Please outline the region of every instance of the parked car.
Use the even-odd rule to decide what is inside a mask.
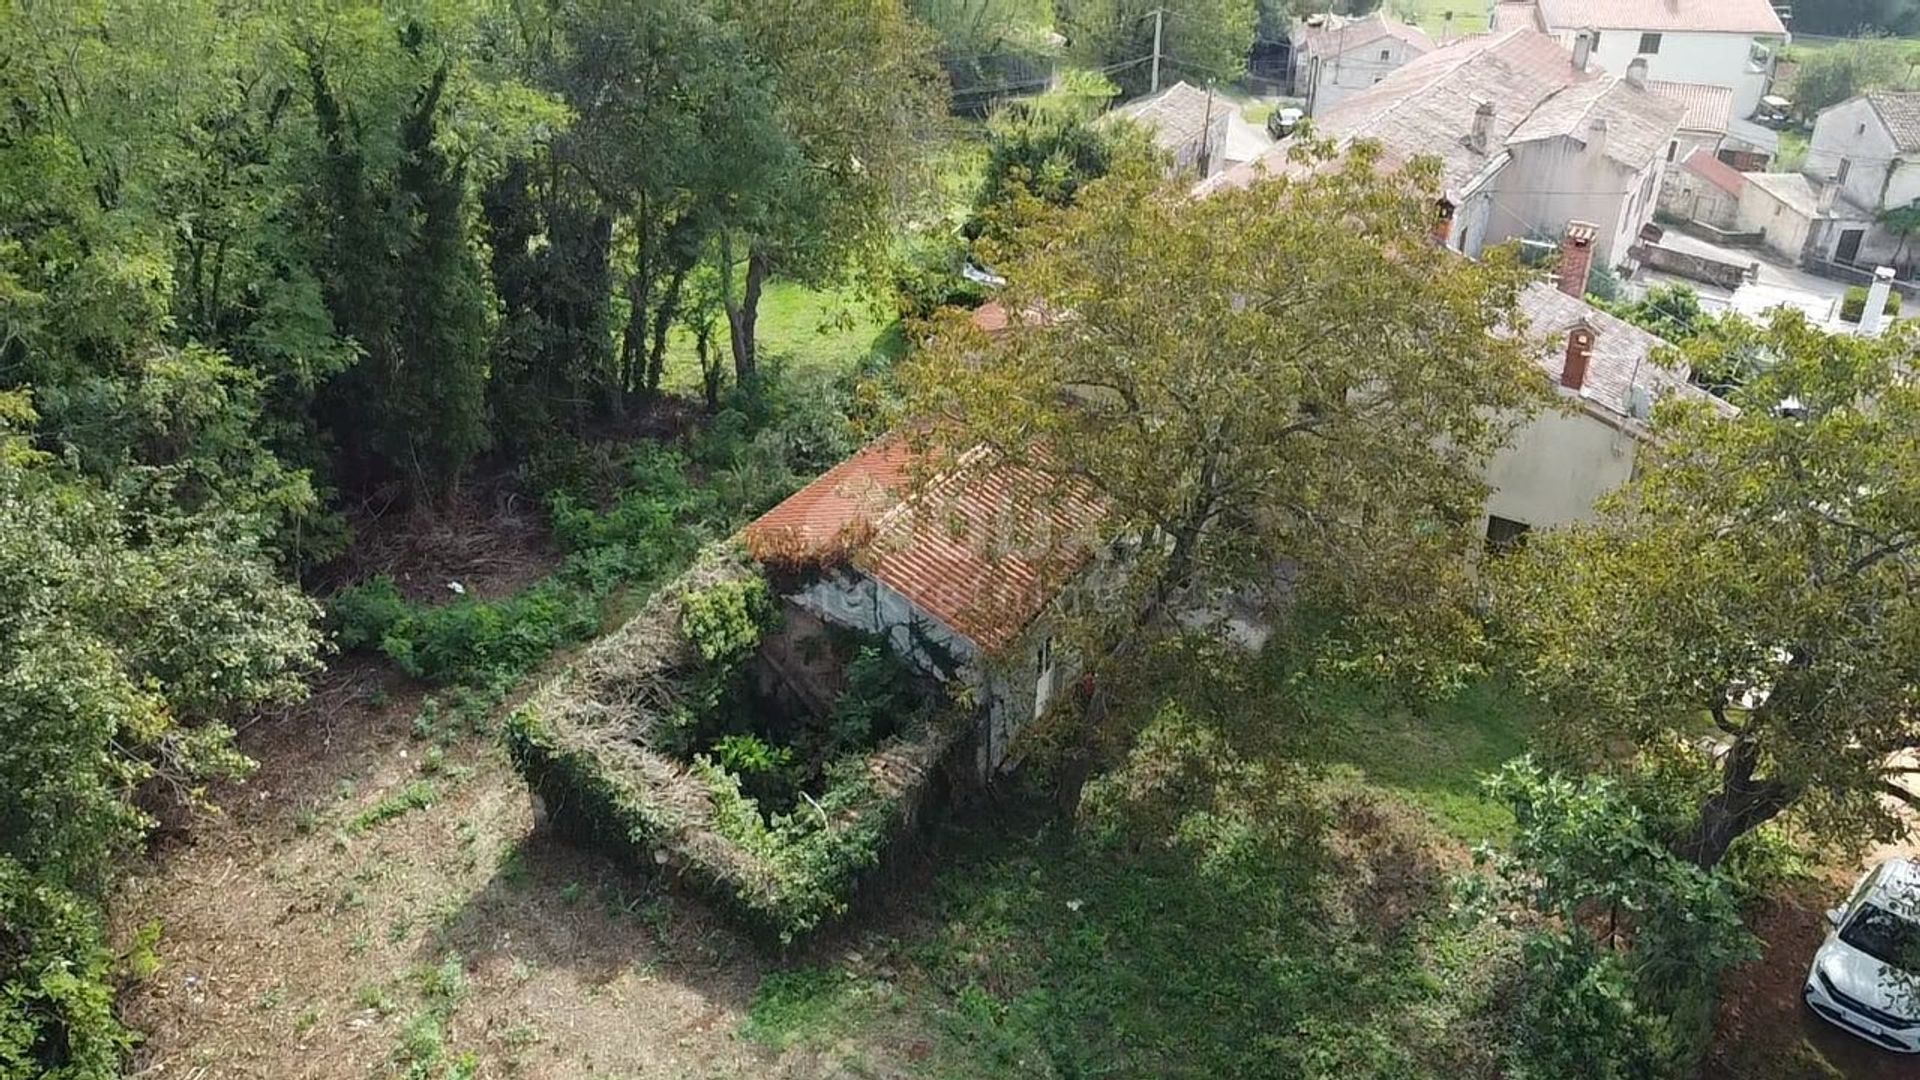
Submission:
[[[1305,114],[1300,108],[1288,107],[1277,109],[1269,115],[1266,124],[1268,134],[1276,140],[1288,137],[1298,128]]]
[[[1770,95],[1762,98],[1759,103],[1754,116],[1756,122],[1767,127],[1783,130],[1792,124],[1793,102],[1778,96]]]
[[[1920,1053],[1920,862],[1897,857],[1877,865],[1860,880],[1845,904],[1826,913],[1832,929],[1815,955],[1803,993],[1806,1002],[1819,1016],[1885,1049],[1901,1053]]]

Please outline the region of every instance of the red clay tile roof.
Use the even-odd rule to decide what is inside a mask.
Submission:
[[[1747,182],[1746,176],[1720,160],[1705,147],[1696,147],[1683,162],[1684,167],[1735,198],[1739,198]]]
[[[1011,643],[1089,556],[1091,531],[1103,513],[1103,504],[1085,484],[1064,481],[1032,465],[1010,462],[982,446],[966,453],[944,474],[926,479],[923,490],[914,491],[913,453],[904,437],[890,434],[861,450],[747,527],[744,534],[750,552],[761,561],[784,566],[826,566],[848,562],[989,652]]]
[[[989,301],[972,312],[971,319],[974,325],[981,330],[988,333],[994,333],[1005,329],[1009,322],[1009,315],[1004,306],[997,301]]]
[[[1542,21],[1551,30],[1576,30],[1587,27],[1639,31],[1708,32],[1783,35],[1787,32],[1770,0],[1538,0]]]

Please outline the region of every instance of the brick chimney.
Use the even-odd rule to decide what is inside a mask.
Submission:
[[[1442,247],[1449,247],[1451,243],[1451,234],[1455,209],[1451,202],[1444,198],[1436,200],[1435,218],[1432,230],[1432,239]]]
[[[1563,371],[1560,380],[1560,385],[1577,392],[1582,389],[1590,364],[1596,332],[1586,319],[1581,319],[1568,332]]]
[[[1597,234],[1597,226],[1583,221],[1570,221],[1567,226],[1561,247],[1558,277],[1558,284],[1561,291],[1576,298],[1583,298],[1593,256],[1593,244]]]

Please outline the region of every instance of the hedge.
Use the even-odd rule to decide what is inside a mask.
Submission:
[[[1845,291],[1840,312],[1843,321],[1857,323],[1861,320],[1866,304],[1868,289],[1862,286],[1854,286]],[[1897,317],[1900,313],[1902,297],[1900,291],[1895,290],[1889,292],[1883,311],[1884,315],[1889,318]]]
[[[704,759],[685,762],[663,751],[666,731],[697,692],[702,659],[680,629],[685,597],[761,574],[759,568],[734,547],[720,545],[705,552],[679,580],[659,590],[633,619],[597,643],[509,717],[504,738],[515,767],[541,800],[554,827],[643,870],[676,872],[760,934],[789,944],[846,911],[858,885],[879,862],[891,842],[909,832],[935,785],[941,763],[965,726],[955,718],[942,718],[910,737],[892,738],[868,754],[845,756],[828,769],[828,786],[820,796],[770,820],[740,791],[736,778]]]

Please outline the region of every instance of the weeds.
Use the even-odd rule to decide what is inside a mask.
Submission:
[[[433,784],[424,780],[415,780],[400,791],[382,799],[363,810],[349,821],[346,828],[349,833],[361,833],[413,811],[429,809],[437,799],[437,792]]]

